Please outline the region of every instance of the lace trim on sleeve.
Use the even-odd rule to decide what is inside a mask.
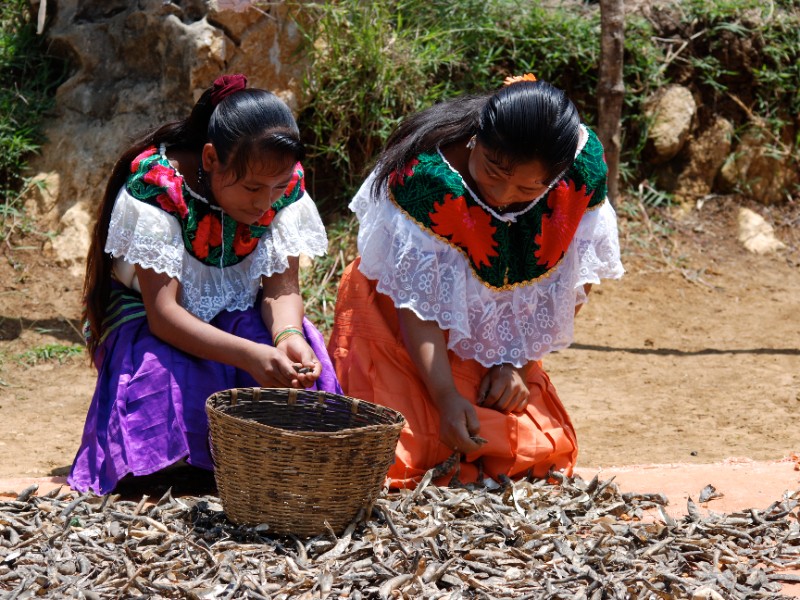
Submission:
[[[110,220],[105,251],[115,257],[121,257],[131,264],[136,264],[159,273],[164,273],[173,278],[179,278],[183,267],[184,257],[183,240],[179,221],[164,211],[137,200],[123,188],[117,196]]]
[[[602,279],[620,279],[624,273],[624,269],[620,259],[620,250],[616,214],[607,198],[596,210],[589,210],[584,216],[573,239],[572,244],[576,249],[578,279],[576,283],[578,295],[578,303],[585,303],[587,299],[583,289],[584,284],[600,284]]]
[[[327,253],[328,241],[325,229],[315,204],[308,194],[304,193],[299,200],[279,211],[265,235],[257,252],[259,256],[254,266],[253,276],[258,277],[262,275],[268,276],[282,272],[288,267],[288,256],[296,257],[302,254],[311,257],[323,256]]]

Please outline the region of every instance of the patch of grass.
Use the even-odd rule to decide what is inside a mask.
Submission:
[[[36,22],[29,0],[8,0],[0,4],[0,80],[4,83],[0,88],[0,241],[7,240],[14,230],[31,228],[21,211],[21,192],[29,183],[24,174],[30,156],[38,151],[44,140],[42,126],[44,117],[53,105],[56,88],[65,80],[67,72],[65,62],[51,54],[44,37],[36,33]]]
[[[356,241],[357,223],[354,215],[343,215],[333,218],[327,225],[329,244],[328,255],[315,259],[311,265],[300,270],[300,286],[302,290],[306,315],[328,340],[332,328],[338,283],[345,268],[357,255]]]
[[[304,85],[310,101],[298,120],[301,131],[305,133],[310,165],[309,184],[312,194],[323,209],[337,210],[361,182],[365,165],[374,158],[401,117],[431,103],[443,90],[445,82],[435,83],[429,75],[438,69],[445,69],[454,58],[447,44],[440,44],[433,32],[424,32],[408,21],[406,7],[414,2],[362,2],[355,0],[345,0],[341,2],[303,4],[302,9],[310,14],[302,31],[314,61]]]
[[[77,356],[83,356],[85,349],[83,345],[47,344],[36,347],[16,355],[15,358],[20,364],[31,366],[44,362],[57,362],[61,364],[70,359]]]

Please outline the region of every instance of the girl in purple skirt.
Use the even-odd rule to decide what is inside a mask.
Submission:
[[[328,250],[326,233],[314,203],[305,191],[301,161],[303,149],[291,110],[271,92],[247,88],[244,75],[221,76],[203,93],[186,120],[168,123],[139,139],[115,164],[101,205],[89,254],[84,290],[88,347],[99,374],[81,442],[67,482],[77,490],[109,494],[126,475],[149,475],[184,459],[193,466],[212,470],[205,402],[210,395],[224,389],[255,386],[309,388],[341,393],[321,334],[305,317],[298,281],[299,255],[320,256]]]

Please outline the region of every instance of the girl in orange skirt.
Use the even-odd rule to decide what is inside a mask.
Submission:
[[[399,410],[406,419],[389,477],[391,487],[414,487],[428,470],[457,454],[461,458],[457,479],[466,484],[484,477],[545,476],[552,468],[570,474],[577,458],[577,439],[571,421],[541,365],[542,356],[571,344],[574,319],[592,284],[622,275],[615,213],[606,197],[606,168],[601,144],[593,132],[581,124],[575,107],[561,90],[527,76],[513,79],[495,93],[445,102],[407,118],[390,138],[373,171],[349,206],[359,218],[359,258],[349,265],[341,281],[329,350],[340,382],[346,394]]]

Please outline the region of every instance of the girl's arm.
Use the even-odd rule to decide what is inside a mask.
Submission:
[[[588,296],[592,288],[592,284],[584,284],[584,291],[586,296]],[[583,304],[578,304],[575,306],[575,310],[574,315],[577,316],[577,315],[581,308],[582,308]]]
[[[158,338],[182,351],[202,359],[212,360],[233,366],[249,372],[260,385],[267,387],[290,387],[298,379],[292,362],[286,355],[273,347],[227,333],[199,319],[183,308],[177,301],[181,283],[167,275],[135,265],[136,271],[151,332]]]
[[[289,257],[289,265],[285,272],[262,278],[263,297],[261,305],[261,316],[266,326],[271,332],[273,340],[278,339],[276,347],[282,351],[302,369],[308,369],[308,373],[297,373],[296,380],[301,387],[310,387],[321,374],[321,364],[302,333],[303,327],[304,308],[299,286],[299,257]]]
[[[479,449],[482,445],[470,438],[478,434],[480,426],[474,407],[470,402],[458,393],[454,383],[448,359],[444,335],[436,323],[419,319],[413,311],[399,308],[398,313],[401,332],[408,352],[440,415],[440,440],[447,446],[463,453],[469,453]]]

